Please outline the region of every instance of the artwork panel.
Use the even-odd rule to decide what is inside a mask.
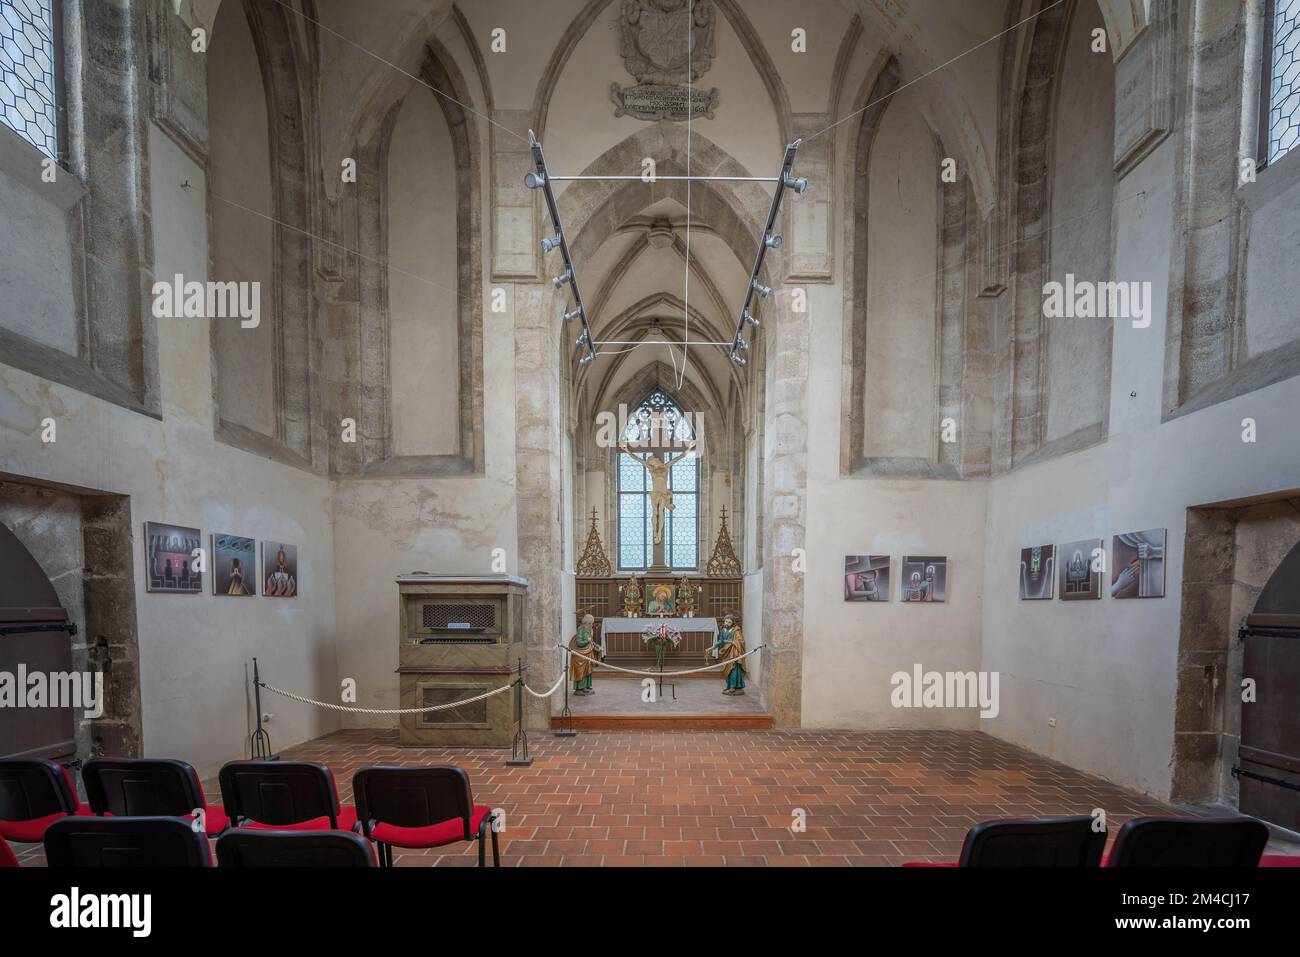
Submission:
[[[263,541],[262,595],[266,598],[290,598],[297,597],[299,589],[297,558],[297,546],[281,542]]]
[[[890,557],[886,555],[853,555],[844,557],[844,569],[843,584],[845,601],[888,602],[890,589]]]
[[[1165,529],[1151,529],[1142,531],[1113,535],[1111,562],[1111,597],[1121,599],[1163,597],[1165,592],[1165,579],[1164,560],[1166,533]]]
[[[214,596],[251,597],[258,595],[257,578],[256,543],[254,539],[234,535],[212,533],[212,575]]]
[[[1049,600],[1053,598],[1055,578],[1055,546],[1050,544],[1023,548],[1020,553],[1019,578],[1019,599],[1024,600]]]
[[[195,594],[203,590],[203,573],[193,568],[194,550],[202,547],[201,531],[197,528],[161,523],[145,522],[146,589],[150,593]]]
[[[1057,554],[1059,573],[1059,598],[1064,601],[1085,600],[1099,600],[1102,596],[1105,561],[1104,541],[1098,538],[1065,543],[1060,546]]]
[[[946,598],[947,576],[947,556],[903,556],[900,568],[900,592],[902,601],[912,603],[944,602]]]

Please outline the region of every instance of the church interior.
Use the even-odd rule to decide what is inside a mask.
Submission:
[[[1300,866],[1300,432],[1300,0],[223,0],[0,0],[0,862],[25,869],[130,865],[594,866]]]

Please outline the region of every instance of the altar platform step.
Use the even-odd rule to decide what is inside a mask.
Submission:
[[[661,693],[654,702],[644,701],[640,681],[608,680],[607,673],[596,671],[593,695],[569,696],[574,730],[688,730],[692,731],[763,730],[774,727],[772,716],[764,710],[757,687],[751,687],[746,695],[723,695],[723,682],[717,677],[707,681],[687,680],[664,682]],[[561,724],[558,715],[552,717],[552,728],[559,731]]]
[[[663,714],[659,715],[601,714],[573,714],[572,727],[575,731],[611,730],[710,731],[770,730],[775,726],[771,714],[757,713],[718,714]],[[551,720],[552,731],[560,730],[566,725],[560,717],[554,715]]]

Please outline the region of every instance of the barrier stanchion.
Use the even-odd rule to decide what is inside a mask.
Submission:
[[[250,759],[269,759],[273,757],[270,739],[262,724],[262,711],[260,701],[260,692],[261,686],[258,659],[254,656],[253,661],[254,668],[253,675],[256,722],[257,726],[250,739]]]
[[[569,702],[570,664],[566,657],[562,665],[562,679],[565,691],[564,704],[561,714],[561,727],[553,733],[555,737],[575,737],[578,733],[573,729],[572,714]]]
[[[516,730],[512,745],[512,757],[506,761],[507,766],[532,766],[533,760],[528,753],[527,731],[524,725],[525,721],[523,693],[526,681],[526,674],[521,656],[518,660],[518,675],[516,679],[514,699],[516,723]]]

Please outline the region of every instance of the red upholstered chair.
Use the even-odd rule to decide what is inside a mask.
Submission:
[[[485,867],[485,838],[491,833],[494,866],[501,866],[497,833],[492,827],[494,817],[491,808],[473,803],[468,774],[456,766],[404,767],[394,766],[375,766],[361,769],[353,777],[353,788],[359,822],[366,837],[378,843],[383,865],[392,867],[392,847],[415,848],[437,847],[463,841],[478,841],[478,866]]]
[[[79,804],[71,777],[65,768],[55,762],[43,759],[0,759],[0,838],[18,843],[41,843],[49,825],[69,815],[90,813],[89,806]]]
[[[1255,867],[1260,865],[1262,852],[1269,838],[1268,827],[1255,818],[1242,816],[1227,818],[1174,818],[1152,817],[1131,820],[1121,828],[1105,866],[1116,867]]]
[[[1093,828],[1094,819],[1088,815],[1057,818],[1001,820],[981,823],[968,830],[958,862],[933,864],[909,863],[904,867],[951,866],[1032,867],[1094,867],[1099,865],[1106,840],[1106,831],[1096,832]]]
[[[194,830],[189,820],[177,817],[93,817],[71,816],[55,822],[47,829],[44,843],[49,867],[207,867],[212,863],[207,838]]]
[[[0,868],[11,868],[19,866],[17,858],[12,850],[2,837],[0,840]]]
[[[206,836],[215,837],[228,827],[228,818],[222,806],[207,804],[198,776],[193,767],[182,761],[173,759],[95,758],[86,761],[81,771],[91,811],[96,815],[125,816],[170,816],[192,818],[196,809],[203,809]]]
[[[220,770],[219,779],[225,813],[234,827],[286,830],[354,830],[358,813],[353,805],[341,806],[332,772],[323,764],[311,762],[256,760],[242,760],[228,763]]]
[[[1259,867],[1300,867],[1300,855],[1265,855],[1260,858]]]
[[[219,867],[377,867],[377,861],[374,847],[363,836],[347,831],[294,831],[233,828],[217,839],[216,847]]]

